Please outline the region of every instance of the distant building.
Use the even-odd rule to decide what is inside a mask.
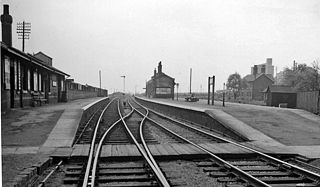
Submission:
[[[154,73],[154,74],[148,82],[147,80],[146,87],[146,95],[147,97],[156,98],[170,98],[174,99],[174,89],[175,83],[174,78],[171,77],[162,72],[162,67],[161,60],[158,65],[158,71],[157,73],[155,68]]]
[[[249,95],[251,100],[263,100],[263,96],[264,96],[262,92],[264,90],[269,86],[273,84],[274,84],[274,80],[272,76],[269,74],[261,74],[257,76],[252,75],[248,75],[243,78],[244,79],[247,81],[248,85],[248,89],[245,90],[246,93],[243,95]],[[251,93],[251,94],[248,93],[252,92]]]
[[[33,55],[35,57],[41,60],[42,62],[43,63],[47,65],[52,67],[52,58],[48,56],[40,51],[40,52],[37,53]]]
[[[272,64],[272,58],[267,58],[266,61],[266,63],[255,65],[252,67],[251,68],[251,75],[253,75],[268,74],[272,75],[273,78],[274,75],[274,66]]]
[[[271,85],[267,87],[263,92],[265,95],[265,101],[267,106],[276,106],[276,107],[280,106],[278,105],[283,103],[283,104],[287,105],[288,108],[295,108],[296,106],[297,94],[295,90],[291,87],[287,86],[275,85]]]

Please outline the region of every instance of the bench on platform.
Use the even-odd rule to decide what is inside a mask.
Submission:
[[[34,105],[35,107],[37,103],[39,103],[41,107],[42,103],[47,103],[47,99],[44,98],[44,96],[37,92],[35,92],[31,94],[32,96],[33,107]]]

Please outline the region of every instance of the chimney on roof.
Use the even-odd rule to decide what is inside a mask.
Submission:
[[[267,57],[266,62],[268,65],[272,65],[272,58],[268,58]]]
[[[154,69],[154,78],[156,78],[156,69]]]
[[[12,24],[13,20],[11,15],[9,15],[9,5],[5,4],[4,6],[3,4],[3,11],[4,9],[2,16],[1,14],[2,31],[2,41],[8,45],[10,48],[12,45]]]
[[[161,60],[158,65],[158,73],[162,73],[162,67]]]

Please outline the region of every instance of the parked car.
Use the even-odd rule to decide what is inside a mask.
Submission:
[[[194,94],[192,94],[184,99],[186,100],[184,101],[189,102],[195,102],[199,101],[199,98],[195,97]]]

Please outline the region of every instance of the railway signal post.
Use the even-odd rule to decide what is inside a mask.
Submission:
[[[212,100],[211,104],[214,105],[214,95],[215,81],[215,76],[211,76],[213,77],[208,77],[208,106],[210,103],[210,90],[212,84]]]

